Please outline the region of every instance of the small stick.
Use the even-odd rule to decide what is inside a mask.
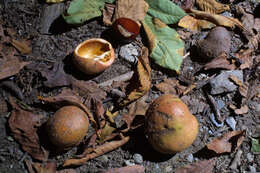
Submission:
[[[212,106],[212,108],[217,120],[218,121],[222,123],[223,121],[223,117],[221,117],[220,112],[220,111],[217,106],[217,104],[215,100],[211,95],[207,94],[207,96]]]
[[[134,72],[132,71],[129,72],[124,74],[111,79],[99,84],[98,83],[99,87],[103,87],[107,86],[112,85],[113,82],[123,82],[128,80],[131,79],[132,75],[133,77]]]

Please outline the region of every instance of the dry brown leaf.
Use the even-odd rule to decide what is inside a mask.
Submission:
[[[214,69],[220,68],[223,69],[233,70],[237,67],[232,63],[231,63],[227,60],[227,56],[225,52],[222,53],[217,57],[212,60],[208,63],[204,65],[204,68],[205,70]]]
[[[145,167],[141,165],[132,165],[134,166],[129,166],[118,168],[109,169],[109,170],[103,172],[106,173],[144,173],[145,169]]]
[[[40,121],[43,117],[44,116],[34,114],[30,112],[25,111],[21,109],[16,105],[15,106],[12,102],[12,106],[14,107],[8,122],[9,124],[10,129],[14,137],[21,145],[23,150],[27,152],[34,158],[38,160],[45,161],[48,159],[48,153],[40,144],[39,136],[38,136],[37,132],[37,128],[41,125]]]
[[[106,3],[103,11],[103,22],[106,26],[110,26],[112,25],[112,21],[114,12],[115,6],[114,4]]]
[[[248,94],[248,84],[244,84],[239,87],[239,92],[241,96],[246,98]]]
[[[185,166],[177,169],[175,172],[176,173],[212,173],[213,171],[214,165],[215,167],[216,160],[214,159],[209,159],[211,160],[207,160],[199,161],[195,163],[188,165]]]
[[[56,171],[56,173],[77,173],[75,169],[64,169],[62,170]]]
[[[204,20],[197,19],[189,15],[187,15],[185,16],[178,22],[178,26],[188,29],[192,31],[199,31],[203,29],[209,29],[214,27],[216,25],[208,21]]]
[[[44,101],[53,105],[58,108],[62,107],[63,106],[69,105],[73,105],[78,107],[84,111],[87,115],[89,119],[93,124],[96,129],[97,125],[95,120],[90,110],[81,102],[80,98],[76,95],[75,94],[72,90],[68,89],[63,89],[61,93],[55,96],[51,97],[43,98],[45,97],[38,96],[38,99]]]
[[[206,12],[201,11],[192,9],[190,9],[190,10],[195,17],[196,18],[207,20],[219,26],[223,26],[228,27],[234,29],[235,27],[236,26],[245,31],[247,31],[246,27],[245,29],[242,23],[236,19],[231,17],[226,17],[221,15],[213,14]]]
[[[36,171],[36,173],[56,173],[56,163],[54,162],[46,162],[48,163],[43,164],[45,163],[33,163],[32,165]]]
[[[143,96],[150,90],[151,86],[151,69],[149,63],[148,53],[149,53],[147,48],[143,46],[142,51],[142,55],[139,57],[137,66],[137,70],[130,82],[129,89],[129,93],[127,97],[118,105],[123,106],[135,101]]]
[[[243,84],[243,83],[238,77],[233,75],[229,75],[229,79],[235,84],[238,86],[242,86]]]
[[[253,59],[252,55],[253,51],[252,49],[245,49],[247,50],[242,49],[237,53],[235,55],[238,59],[241,64],[239,67],[242,71],[242,69],[251,68],[251,67],[253,64]]]
[[[95,147],[97,148],[89,149],[88,147],[86,154],[81,157],[82,158],[73,159],[69,159],[65,160],[64,164],[63,165],[64,167],[71,166],[77,166],[81,165],[85,163],[89,160],[95,158],[104,154],[111,151],[116,149],[123,145],[129,141],[130,137],[122,137],[122,139],[121,140],[108,142],[102,145]]]
[[[246,13],[244,9],[240,6],[236,6],[236,10],[237,14],[242,16],[240,20],[241,20],[241,22],[245,28],[250,32],[248,33],[244,32],[246,33],[244,33],[247,38],[250,39],[250,38],[253,34],[254,36],[252,28],[253,29],[254,27],[254,16],[252,14]]]
[[[248,109],[249,109],[247,105],[243,105],[243,106],[240,107],[242,108],[236,109],[233,111],[238,115],[240,115],[248,113]]]
[[[206,12],[208,12],[214,14],[218,14],[223,12],[226,11],[230,10],[229,5],[223,4],[218,2],[214,0],[196,0],[196,5],[198,5],[200,9]]]
[[[212,150],[218,154],[225,153],[229,153],[234,151],[237,150],[242,143],[245,137],[245,131],[230,131],[232,132],[228,132],[222,136],[215,139],[208,144],[207,143],[207,148],[210,150]]]
[[[171,94],[176,95],[176,96],[180,94],[186,90],[186,87],[181,85],[180,84],[178,80],[174,79],[170,79],[166,78],[165,80],[164,78],[164,81],[160,83],[155,85],[156,88],[160,91],[166,94]]]
[[[20,61],[18,57],[16,55],[15,57],[16,50],[14,48],[10,48],[6,47],[4,53],[2,53],[3,59],[0,59],[0,80],[14,75],[18,73],[23,67],[29,64],[31,63],[29,62]]]
[[[14,39],[11,39],[11,44],[22,54],[30,54],[32,50],[30,46],[29,47],[30,42],[23,40],[19,41]]]
[[[258,46],[260,41],[260,33],[256,33],[258,34],[252,36],[249,40],[248,45],[249,49],[256,50],[258,50]]]
[[[149,5],[143,0],[117,0],[116,2],[115,15],[114,13],[113,23],[116,19],[124,17],[125,18],[129,18],[139,23],[144,20],[146,13],[148,10]]]

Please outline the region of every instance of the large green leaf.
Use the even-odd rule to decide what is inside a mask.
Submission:
[[[251,147],[252,152],[260,152],[260,139],[256,139],[252,138],[252,149]]]
[[[149,5],[148,14],[149,14],[153,17],[159,18],[161,21],[167,24],[172,24],[177,23],[180,19],[186,15],[186,13],[178,6],[169,0],[145,0]]]
[[[102,15],[102,9],[104,8],[105,2],[112,3],[116,0],[73,0],[70,4],[70,5],[66,13],[63,14],[63,17],[68,24],[81,24],[88,20]]]
[[[179,37],[178,33],[173,29],[169,27],[157,18],[152,18],[151,16],[147,15],[146,16],[144,22],[142,22],[145,31],[149,42],[150,55],[152,59],[154,59],[155,63],[156,63],[163,67],[179,72],[183,60],[184,48],[184,43]]]

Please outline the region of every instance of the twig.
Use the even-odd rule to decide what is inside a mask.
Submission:
[[[220,121],[218,122],[222,123],[224,119],[223,118],[222,116],[221,118],[220,111],[218,108],[217,104],[215,100],[212,96],[207,93],[207,96],[210,102],[215,116],[217,121]]]
[[[107,86],[112,85],[113,82],[123,82],[128,80],[131,79],[132,75],[133,77],[134,72],[132,71],[129,72],[124,74],[116,77],[112,79],[106,81],[97,85],[99,85],[99,87],[103,87]]]
[[[1,87],[10,91],[12,95],[16,96],[18,99],[23,100],[24,98],[23,94],[20,88],[12,81],[4,81],[0,83],[0,87]]]

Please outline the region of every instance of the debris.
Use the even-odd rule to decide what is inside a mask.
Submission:
[[[130,137],[122,137],[122,139],[121,140],[108,142],[102,145],[98,146],[95,148],[87,148],[83,155],[80,157],[73,159],[69,159],[65,160],[64,164],[63,165],[64,167],[71,166],[76,166],[84,164],[86,162],[91,159],[95,158],[113,150],[123,145],[129,141]]]
[[[200,9],[206,12],[213,13],[211,14],[216,14],[216,13],[218,14],[228,10],[230,10],[229,5],[223,4],[218,2],[214,0],[196,0],[196,4],[198,5]]]
[[[129,62],[134,65],[135,64],[137,63],[139,54],[141,53],[138,52],[138,48],[140,47],[134,45],[131,43],[129,44],[127,44],[120,47],[119,56]]]
[[[194,160],[193,154],[188,154],[188,156],[186,157],[188,161],[189,162],[193,162]]]
[[[252,163],[254,160],[254,155],[249,152],[250,153],[247,153],[246,157],[249,163]]]
[[[185,166],[180,168],[177,168],[177,170],[175,170],[175,173],[212,173],[214,167],[216,162],[216,160],[212,159],[208,160],[199,161],[195,163],[188,165]]]
[[[6,90],[10,92],[10,94],[16,97],[21,100],[24,100],[24,96],[21,90],[17,85],[18,84],[16,84],[12,81],[4,81],[0,83],[0,88],[6,89]]]
[[[222,127],[224,124],[224,122],[219,123],[219,122],[216,121],[214,113],[212,113],[209,115],[210,119],[216,127]]]
[[[241,152],[243,151],[239,149],[236,154],[235,157],[232,162],[230,166],[230,167],[232,170],[236,170],[237,168],[241,163],[241,156],[243,152]]]
[[[223,27],[215,27],[215,28],[211,30],[205,39],[201,40],[198,41],[197,46],[197,50],[200,55],[201,58],[205,58],[206,61],[210,60],[219,56],[223,53],[223,52],[227,54],[230,52],[231,42],[231,36],[228,30],[227,30]]]
[[[217,120],[217,121],[221,123],[221,126],[223,126],[223,121],[225,117],[224,117],[220,115],[220,111],[219,107],[220,107],[215,100],[211,95],[207,94],[208,100],[209,100],[212,107],[212,109]],[[214,119],[212,114],[210,114],[210,117],[212,121],[215,122],[212,120],[215,120],[215,117]],[[216,126],[218,124],[217,122]]]
[[[237,88],[237,87],[234,83],[229,80],[229,76],[232,75],[236,76],[237,78],[243,82],[243,72],[240,70],[231,70],[229,71],[222,71],[221,74],[220,74],[214,78],[209,81],[211,82],[209,82],[211,86],[211,91],[210,93],[214,95],[219,94],[226,92],[231,92],[236,90]]]
[[[146,168],[140,165],[134,165],[133,166],[129,166],[118,168],[114,168],[106,171],[103,173],[144,173],[145,169]]]
[[[242,143],[245,137],[245,131],[230,131],[232,132],[228,132],[222,136],[215,139],[214,140],[207,144],[207,148],[217,153],[218,154],[229,152],[228,153],[235,151],[233,150],[237,150]],[[233,139],[235,140],[230,140]]]
[[[104,25],[109,26],[113,25],[112,24],[112,20],[114,12],[115,6],[114,4],[106,3],[104,9],[102,13],[103,15],[103,21]]]
[[[240,115],[248,113],[249,108],[248,107],[247,105],[243,105],[243,106],[240,107],[242,108],[236,109],[233,111],[238,115]]]
[[[178,95],[182,93],[183,93],[186,88],[185,86],[180,85],[179,81],[173,78],[172,79],[170,78],[165,78],[163,82],[160,83],[155,85],[155,86],[157,89],[165,94],[172,94],[177,96]]]
[[[32,50],[30,46],[29,45],[30,43],[28,41],[22,40],[19,41],[14,39],[11,39],[11,44],[22,54],[30,54]]]
[[[236,127],[236,122],[234,118],[233,117],[230,117],[226,118],[226,123],[227,123],[229,127],[232,127],[230,128],[234,131]]]

